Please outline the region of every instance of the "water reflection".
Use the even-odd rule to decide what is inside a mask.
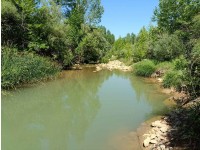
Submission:
[[[164,106],[159,100],[163,99],[164,95],[157,93],[151,93],[158,90],[151,84],[145,84],[142,80],[127,73],[104,71],[96,73],[93,72],[94,68],[89,68],[79,71],[71,71],[63,72],[61,80],[51,81],[44,84],[33,87],[21,89],[17,91],[13,91],[10,95],[2,97],[2,149],[9,150],[59,150],[106,150],[105,144],[107,139],[120,129],[133,129],[152,113],[160,111]]]

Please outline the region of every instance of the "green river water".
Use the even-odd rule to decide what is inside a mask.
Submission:
[[[169,96],[159,92],[159,86],[155,84],[147,82],[143,79],[134,76],[130,73],[125,73],[118,71],[112,72],[106,70],[94,73],[94,68],[86,68],[79,71],[67,71],[63,72],[62,78],[31,86],[18,89],[19,90],[10,91],[8,95],[2,97],[2,150],[112,150],[112,145],[109,144],[110,139],[119,134],[133,131],[144,121],[154,116],[162,114],[167,111],[167,107],[162,102]]]

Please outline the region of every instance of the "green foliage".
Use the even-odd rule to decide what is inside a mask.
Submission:
[[[159,62],[156,66],[156,70],[163,70],[165,72],[170,71],[174,69],[174,64],[172,62],[166,61],[164,62]]]
[[[199,96],[200,94],[200,39],[198,39],[196,43],[195,43],[191,53],[191,58],[189,62],[189,65],[186,76],[187,78],[186,77],[187,81],[187,84],[186,84],[189,90],[189,92],[191,96],[191,97],[195,98]]]
[[[87,0],[87,9],[85,11],[85,21],[87,24],[95,26],[96,25],[99,23],[100,23],[102,14],[103,14],[104,10],[103,6],[101,6],[101,0]]]
[[[159,29],[160,28],[165,31],[172,33],[175,31],[180,29],[184,31],[188,32],[187,29],[190,25],[192,19],[195,15],[199,13],[200,7],[200,5],[199,0],[180,0],[176,1],[172,0],[160,0],[159,3],[159,7],[155,9],[154,14],[154,18],[152,19],[158,22]]]
[[[155,72],[156,68],[156,67],[153,61],[149,60],[143,60],[139,62],[134,65],[134,71],[136,75],[141,76],[149,77],[150,76]]]
[[[54,75],[60,71],[60,67],[57,65],[51,62],[46,58],[38,56],[32,53],[20,53],[15,49],[7,47],[2,47],[2,62],[1,64],[2,72],[1,76],[2,82],[1,81],[2,88],[6,88],[6,89],[15,87],[19,84],[41,80],[41,79],[53,77]]]
[[[99,29],[101,29],[103,34],[104,34],[104,36],[108,42],[112,45],[113,45],[115,41],[115,37],[114,34],[111,33],[109,29],[108,31],[104,26],[100,26]]]
[[[198,141],[198,140],[200,136],[199,130],[200,126],[200,116],[199,118],[200,112],[199,114],[200,110],[200,103],[196,103],[196,104],[187,109],[185,112],[186,117],[183,118],[186,118],[179,127],[179,128],[182,132],[183,133],[185,134],[180,137],[187,141],[192,139],[192,141],[196,142],[195,144],[200,146],[199,142]]]
[[[135,41],[135,34],[131,33],[132,34],[127,34],[125,37],[121,38],[121,37],[117,39],[114,43],[111,52],[112,50],[112,54],[116,56],[118,60],[119,59],[130,60],[130,59],[132,60],[133,45]]]
[[[174,70],[167,72],[164,76],[163,82],[163,86],[167,88],[171,87],[175,87],[177,90],[181,90],[181,87],[183,84],[184,75],[182,71],[180,70]]]
[[[17,10],[17,9],[14,4],[13,5],[10,1],[2,0],[1,3],[1,22],[2,26],[1,30],[2,36],[2,44],[8,43],[12,43],[16,44],[19,43],[19,39],[18,39],[21,34],[22,34],[22,30],[20,26],[19,25],[21,21],[20,19],[20,15]]]
[[[198,149],[200,146],[199,140],[200,134],[199,130],[200,126],[200,104],[199,99],[197,99],[197,103],[190,104],[185,107],[178,108],[174,111],[173,112],[171,116],[170,114],[170,123],[172,123],[172,125],[176,125],[177,129],[177,130],[172,132],[174,140],[172,142],[176,144],[178,147],[182,147],[185,149]],[[185,146],[186,144],[187,146],[187,147]],[[187,141],[192,141],[190,142]]]
[[[192,21],[192,27],[191,25],[192,34],[192,38],[198,39],[199,37],[200,39],[200,31],[199,33],[200,29],[200,14],[199,14],[195,16],[194,17]]]
[[[147,58],[148,50],[148,31],[143,27],[136,38],[134,46],[133,55],[133,61],[136,62],[141,61],[143,59]]]
[[[163,34],[158,41],[155,42],[155,45],[153,51],[153,55],[156,60],[163,61],[168,61],[173,59],[177,57],[183,53],[184,53],[185,49],[183,44],[176,35],[173,35]]]
[[[64,66],[68,66],[78,62],[83,52],[79,52],[77,48],[81,42],[87,35],[88,32],[93,32],[93,28],[100,22],[101,16],[103,12],[103,8],[101,5],[101,1],[91,0],[87,1],[83,0],[78,1],[76,0],[70,0],[67,2],[62,0],[54,1],[53,0],[45,1],[24,0],[22,1],[18,0],[14,1],[8,0],[2,0],[2,34],[4,37],[2,41],[3,45],[9,44],[16,45],[18,49],[31,51],[43,56],[48,56],[52,58],[60,63]],[[114,39],[113,35],[109,32],[108,32],[101,36],[111,43],[113,43]],[[87,26],[88,31],[84,31],[83,26]]]
[[[92,62],[96,62],[102,58],[110,48],[110,45],[102,35],[102,33],[98,30],[93,30],[93,32],[89,32],[83,39],[76,50],[78,51],[80,56],[82,57],[81,60],[83,62],[87,62],[85,63]]]
[[[177,70],[186,70],[186,69],[188,65],[188,63],[186,59],[182,54],[180,57],[175,59],[174,61],[173,59],[174,69]]]

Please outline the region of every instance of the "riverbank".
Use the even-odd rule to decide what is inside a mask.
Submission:
[[[185,112],[188,112],[179,107],[180,105],[186,103],[188,100],[188,95],[184,91],[178,92],[173,88],[162,88],[161,92],[172,95],[171,97],[163,102],[170,107],[174,107],[169,113],[164,116],[158,116],[146,121],[140,125],[136,131],[131,131],[128,135],[124,135],[115,139],[119,145],[116,145],[116,149],[119,150],[123,149],[124,150],[138,149],[150,150],[148,149],[159,150],[184,149],[191,148],[191,144],[184,143],[182,139],[177,140],[179,133],[176,133],[180,131],[179,127],[183,122],[180,118],[189,118]],[[128,69],[123,69],[126,67],[131,67],[129,66],[125,66],[121,61],[115,60],[116,61],[111,61],[107,64],[97,64],[95,73],[103,69],[107,69],[111,71],[115,69],[125,71],[132,71],[134,68]],[[151,76],[150,78],[146,78],[149,82],[153,82],[160,85],[162,87],[163,83],[163,79],[164,73],[160,70],[156,70]],[[189,106],[194,106],[200,100],[196,100],[190,104],[188,103]]]
[[[2,70],[1,77],[1,85],[2,89],[12,89],[16,88],[25,84],[29,84],[46,80],[53,78],[60,72],[61,68],[61,66],[57,63],[46,57],[43,57],[33,53],[25,52],[18,52],[16,49],[7,47],[2,47],[2,55],[1,72]]]
[[[141,124],[137,130],[137,135],[140,145],[141,149],[148,150],[168,150],[173,149],[177,150],[188,149],[197,149],[198,145],[199,134],[199,130],[200,126],[198,122],[200,113],[200,97],[196,98],[195,100],[189,101],[189,97],[184,91],[178,92],[173,88],[163,88],[162,92],[168,94],[173,95],[168,99],[164,101],[165,104],[174,108],[167,114],[157,119],[153,118]],[[162,81],[162,78],[147,78],[150,79],[150,82],[154,82],[161,85]],[[194,138],[190,135],[193,134]]]
[[[111,71],[114,70],[120,70],[126,72],[132,71],[132,66],[128,66],[126,65],[122,62],[118,60],[112,60],[114,61],[110,61],[107,63],[101,63],[96,65],[96,71],[93,72],[97,72],[100,71],[103,69],[107,69]]]

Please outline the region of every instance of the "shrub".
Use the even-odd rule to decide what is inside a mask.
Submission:
[[[151,75],[156,69],[156,67],[154,63],[150,60],[144,60],[140,62],[139,62],[134,65],[134,71],[136,75],[140,76],[144,76],[146,77],[151,76]]]
[[[101,57],[104,57],[106,53],[110,48],[110,45],[103,36],[102,33],[97,30],[95,30],[91,33],[87,33],[87,34],[80,43],[77,48],[76,51],[79,52],[80,56],[81,58],[82,56],[82,62],[88,63],[93,62],[97,62],[103,58]]]
[[[177,57],[184,52],[184,47],[183,43],[179,40],[178,36],[174,35],[163,34],[159,40],[155,42],[153,50],[153,55],[156,60],[163,61],[168,61],[173,59]]]
[[[174,64],[171,62],[166,61],[164,62],[159,63],[156,65],[156,69],[159,70],[169,71],[174,69]]]
[[[1,77],[2,81],[1,82],[2,88],[12,88],[19,84],[36,81],[53,76],[60,71],[60,67],[54,63],[50,62],[47,58],[41,57],[31,53],[20,53],[15,49],[6,47],[2,47],[2,61],[1,65],[2,71]]]
[[[197,98],[197,103],[192,103],[194,104],[188,103],[187,107],[179,107],[179,108],[174,110],[172,114],[171,112],[172,115],[170,115],[170,123],[172,123],[172,125],[176,125],[177,129],[176,131],[173,131],[173,135],[174,141],[173,139],[172,143],[178,143],[180,144],[176,146],[188,145],[186,146],[188,147],[184,149],[198,149],[198,147],[200,147],[199,139],[200,135],[199,128],[200,130],[200,116],[199,118],[200,112],[200,104]],[[192,142],[187,142],[190,141]]]
[[[179,70],[180,71],[174,70],[172,71],[167,72],[164,76],[163,82],[163,86],[167,88],[172,87],[174,87],[178,90],[180,90],[183,83],[183,77],[184,79],[183,72]]]
[[[181,57],[175,59],[174,61],[173,59],[174,69],[179,70],[185,70],[187,66],[188,62],[187,61],[183,55],[179,56]]]

